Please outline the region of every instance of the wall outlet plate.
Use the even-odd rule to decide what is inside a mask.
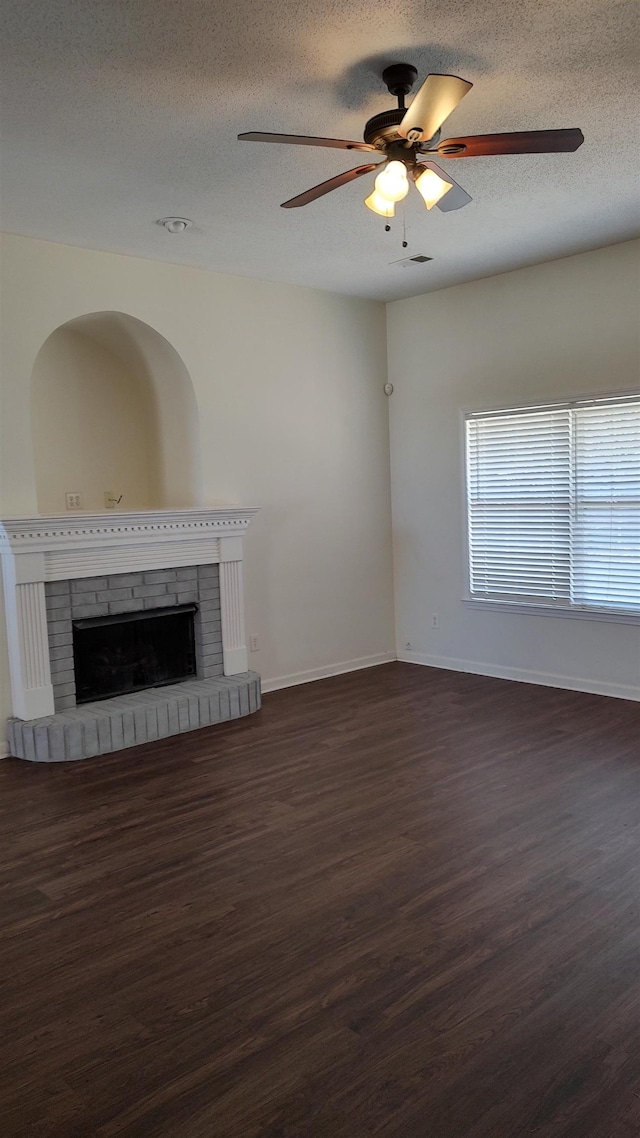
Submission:
[[[80,492],[65,492],[65,502],[67,510],[78,510],[82,508],[82,500]]]

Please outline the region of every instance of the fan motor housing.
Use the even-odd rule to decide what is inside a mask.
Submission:
[[[364,141],[368,144],[384,150],[387,145],[399,138],[397,128],[406,113],[403,108],[394,108],[374,116],[366,123],[364,131]]]

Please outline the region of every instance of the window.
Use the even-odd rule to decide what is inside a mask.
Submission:
[[[640,397],[630,396],[472,414],[466,416],[466,458],[470,594],[473,599],[550,606],[586,611],[640,612]]]

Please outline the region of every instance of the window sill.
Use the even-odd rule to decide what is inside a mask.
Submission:
[[[465,597],[463,601],[465,608],[481,611],[508,612],[526,615],[575,619],[636,626],[640,626],[640,613],[631,611],[627,612],[621,611],[570,608],[561,606],[533,604],[529,603],[494,600]]]

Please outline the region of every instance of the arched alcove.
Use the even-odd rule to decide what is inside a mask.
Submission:
[[[200,464],[197,408],[191,380],[179,354],[159,332],[136,318],[122,312],[100,312],[81,316],[60,326],[45,341],[34,363],[31,387],[32,427],[35,459],[38,512],[45,514],[65,512],[67,492],[81,494],[81,510],[91,512],[107,509],[105,494],[121,500],[113,508],[127,510],[193,506],[200,503]]]

